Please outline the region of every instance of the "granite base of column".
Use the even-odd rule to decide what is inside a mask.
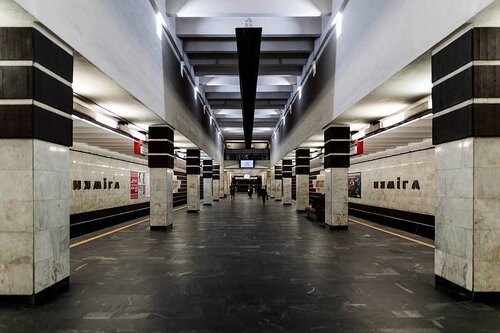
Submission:
[[[473,292],[446,279],[435,274],[435,286],[436,290],[449,295],[453,297],[462,299],[468,301],[472,301],[488,303],[500,303],[500,292]]]
[[[324,223],[323,225],[325,229],[330,231],[343,230],[343,231],[348,230],[348,225],[331,225]]]
[[[163,226],[150,226],[150,230],[153,231],[165,231],[169,230],[173,228],[173,224],[169,224],[171,225]]]
[[[44,304],[57,298],[63,293],[68,292],[70,287],[70,277],[67,277],[62,280],[56,283],[42,291],[36,294],[32,295],[0,295],[0,306],[4,307],[31,306],[39,306]]]

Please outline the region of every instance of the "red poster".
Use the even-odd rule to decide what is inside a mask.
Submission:
[[[139,155],[141,155],[141,150],[142,142],[140,141],[134,141],[134,154]]]
[[[356,142],[357,154],[359,155],[364,153],[364,141],[358,141]]]
[[[130,195],[131,199],[138,199],[138,172],[132,171],[130,173]]]

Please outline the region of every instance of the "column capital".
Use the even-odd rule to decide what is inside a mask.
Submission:
[[[173,169],[175,160],[174,149],[174,131],[169,125],[154,125],[149,127],[148,156],[148,166],[151,168],[162,168]]]
[[[325,169],[332,168],[348,168],[350,165],[350,129],[349,125],[332,125],[324,131],[324,140],[325,144],[324,149],[324,163]]]

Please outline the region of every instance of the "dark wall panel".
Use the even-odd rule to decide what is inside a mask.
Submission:
[[[48,38],[34,28],[33,33],[34,61],[58,75],[69,82],[73,82],[73,56],[67,52]]]
[[[0,28],[0,60],[33,60],[33,53],[32,28]]]
[[[10,66],[8,67],[0,67],[0,99],[33,99],[33,67],[27,67],[29,66],[22,67]]]
[[[433,103],[433,112],[436,113],[473,98],[473,86],[472,82],[473,74],[473,68],[469,68],[456,75],[438,85],[433,87],[432,93]]]
[[[73,110],[73,91],[71,87],[59,81],[36,68],[34,70],[34,83],[35,87],[34,92],[34,99],[66,113],[71,114]]]
[[[435,82],[448,75],[454,71],[471,62],[473,55],[472,41],[473,37],[473,31],[471,30],[463,35],[448,46],[436,54],[432,58],[432,81]]]

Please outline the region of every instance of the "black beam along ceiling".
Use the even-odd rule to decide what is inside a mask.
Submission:
[[[262,32],[262,28],[253,27],[235,28],[237,44],[239,73],[243,122],[245,143],[246,149],[251,149],[254,122],[255,106],[258,73],[259,69],[260,55]]]

